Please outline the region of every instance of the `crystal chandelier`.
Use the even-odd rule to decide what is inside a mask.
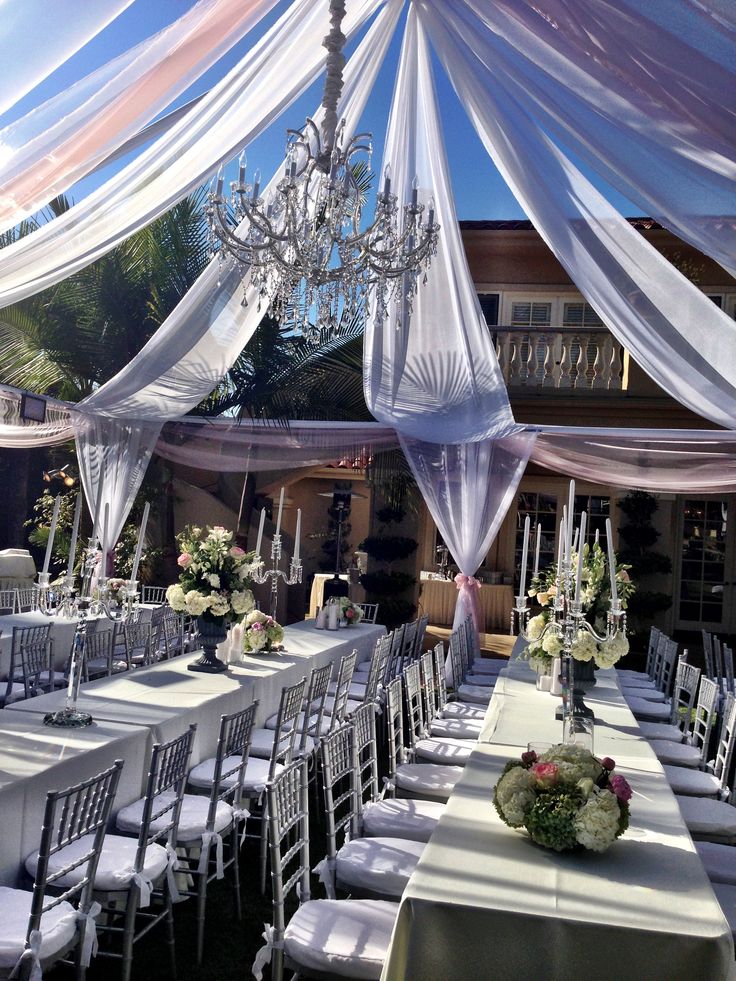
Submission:
[[[216,190],[210,193],[207,211],[213,252],[233,257],[245,273],[250,269],[250,282],[273,317],[312,338],[338,332],[342,315],[362,309],[367,313],[369,290],[374,289],[375,316],[384,319],[395,302],[399,325],[410,313],[419,275],[425,272],[437,248],[439,226],[435,221],[433,201],[427,209],[419,203],[416,177],[410,202],[400,207],[391,189],[390,169],[387,165],[372,224],[361,231],[364,190],[359,177],[370,170],[371,136],[364,132],[346,140],[344,119],[338,123],[337,108],[343,85],[344,41],[341,25],[345,12],[345,0],[330,0],[331,28],[323,43],[327,53],[321,130],[310,117],[302,131],[288,130],[285,172],[265,201],[260,195],[260,174],[256,170],[252,184],[245,183],[245,157],[241,154],[238,181],[232,182],[229,202],[224,198],[222,168],[218,175]],[[236,227],[245,220],[247,225],[241,236]]]

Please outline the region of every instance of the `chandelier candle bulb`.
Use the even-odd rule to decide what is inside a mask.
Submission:
[[[297,509],[297,514],[295,538],[295,543],[293,559],[295,563],[299,561],[300,557],[300,545],[301,523],[301,509]]]
[[[218,171],[217,177],[216,192],[216,196],[221,199],[223,190],[224,180],[223,169],[221,165]]]
[[[67,572],[67,581],[72,582],[76,548],[80,523],[81,518],[82,498],[81,490],[77,496],[71,539],[68,563]]]
[[[280,533],[283,510],[285,488],[282,485],[280,492],[279,504],[278,511],[276,529],[275,535],[278,536]]]
[[[383,195],[387,200],[390,195],[391,182],[390,175],[390,166],[387,164],[384,170],[384,180]]]
[[[525,517],[522,555],[520,577],[520,583],[519,594],[522,598],[526,593],[526,577],[528,554],[529,537],[530,529],[530,519],[528,515]]]
[[[61,500],[58,494],[55,499],[53,513],[45,555],[43,567],[43,574],[48,574],[50,562],[55,537],[59,514]]]
[[[259,193],[260,187],[261,178],[261,174],[260,170],[256,170],[254,174],[254,183],[253,188],[252,199],[254,203],[257,201]]]
[[[138,569],[141,557],[150,509],[150,503],[146,502],[139,531],[134,557],[131,575],[131,580],[135,581],[138,577]]]
[[[246,164],[246,159],[244,151],[239,158],[239,173],[238,182],[239,186],[243,186],[245,182]]]
[[[540,545],[541,539],[541,525],[537,522],[535,533],[535,554],[533,574],[533,578],[537,579],[539,568]]]
[[[579,528],[579,540],[578,557],[576,577],[575,594],[574,599],[576,604],[580,602],[580,598],[582,583],[583,561],[585,536],[586,532],[587,516],[586,511],[582,511],[581,522]]]
[[[616,563],[613,545],[613,538],[610,517],[606,519],[607,544],[611,595],[611,603],[614,608],[618,602],[617,584],[616,581]]]
[[[260,518],[257,538],[255,551],[258,559],[260,559],[263,534],[266,514],[265,508],[262,508]]]
[[[411,200],[412,208],[416,209],[418,205],[418,189],[419,183],[418,178],[419,177],[415,176],[412,183],[412,196]]]

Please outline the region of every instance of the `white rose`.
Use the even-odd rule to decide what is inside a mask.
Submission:
[[[233,591],[231,598],[232,607],[235,614],[240,615],[250,613],[254,607],[254,598],[252,592],[246,589],[241,591],[237,590]]]
[[[216,589],[220,589],[220,578],[218,574],[212,573],[207,576],[210,586]]]
[[[541,613],[528,621],[527,634],[529,641],[534,641],[540,638],[545,625],[545,618]]]
[[[191,590],[185,594],[186,611],[193,616],[200,616],[209,608],[211,599],[210,597],[203,594],[196,590]]]
[[[183,612],[186,608],[185,594],[180,584],[174,584],[169,586],[166,593],[166,599],[174,611],[179,612]]]
[[[605,851],[615,839],[619,824],[620,812],[617,796],[609,791],[594,787],[592,794],[574,818],[573,824],[577,841],[587,849],[599,852]]]

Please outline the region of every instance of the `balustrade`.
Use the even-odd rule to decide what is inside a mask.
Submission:
[[[505,381],[510,389],[527,388],[576,389],[620,391],[624,388],[624,348],[605,328],[589,328],[585,329],[536,327],[526,328],[500,326],[493,329],[496,352]]]

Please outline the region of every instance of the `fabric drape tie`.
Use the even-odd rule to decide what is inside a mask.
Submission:
[[[262,981],[263,975],[263,970],[266,965],[270,964],[273,950],[283,950],[283,939],[279,940],[275,939],[275,928],[268,924],[264,924],[264,931],[262,935],[266,942],[264,946],[259,949],[254,960],[252,968],[252,972],[257,981]]]
[[[42,943],[42,934],[40,930],[35,930],[30,933],[28,941],[28,946],[24,950],[16,964],[10,976],[11,980],[21,977],[21,969],[23,964],[30,961],[31,965],[28,981],[42,981],[42,971],[40,959],[40,955]]]
[[[223,839],[221,834],[213,831],[205,831],[202,835],[202,845],[198,867],[198,874],[203,875],[207,875],[210,851],[213,844],[215,845],[216,874],[216,878],[220,879],[224,878],[223,846]]]
[[[98,945],[96,918],[103,912],[100,902],[93,901],[86,913],[80,909],[77,913],[77,919],[80,925],[80,931],[82,939],[81,954],[81,965],[85,968],[89,967],[92,959],[97,955]]]
[[[458,590],[463,589],[461,588],[480,590],[482,584],[474,576],[470,576],[459,573],[455,576],[454,581]]]
[[[242,847],[246,838],[247,821],[250,816],[250,812],[248,809],[244,808],[233,807],[232,813],[233,819],[236,826],[238,821],[242,821],[243,825],[239,843],[240,847]]]
[[[137,873],[131,870],[130,877],[130,881],[138,887],[139,895],[138,908],[141,909],[148,907],[150,905],[153,886],[152,880],[141,873]]]
[[[335,858],[324,857],[313,869],[313,873],[318,875],[319,881],[324,885],[328,900],[333,900],[337,899],[335,887],[335,880],[336,862]]]
[[[182,898],[177,887],[175,873],[179,867],[179,860],[176,851],[168,841],[166,844],[166,850],[168,858],[168,863],[166,873],[168,887],[172,902],[175,903],[182,901]]]

